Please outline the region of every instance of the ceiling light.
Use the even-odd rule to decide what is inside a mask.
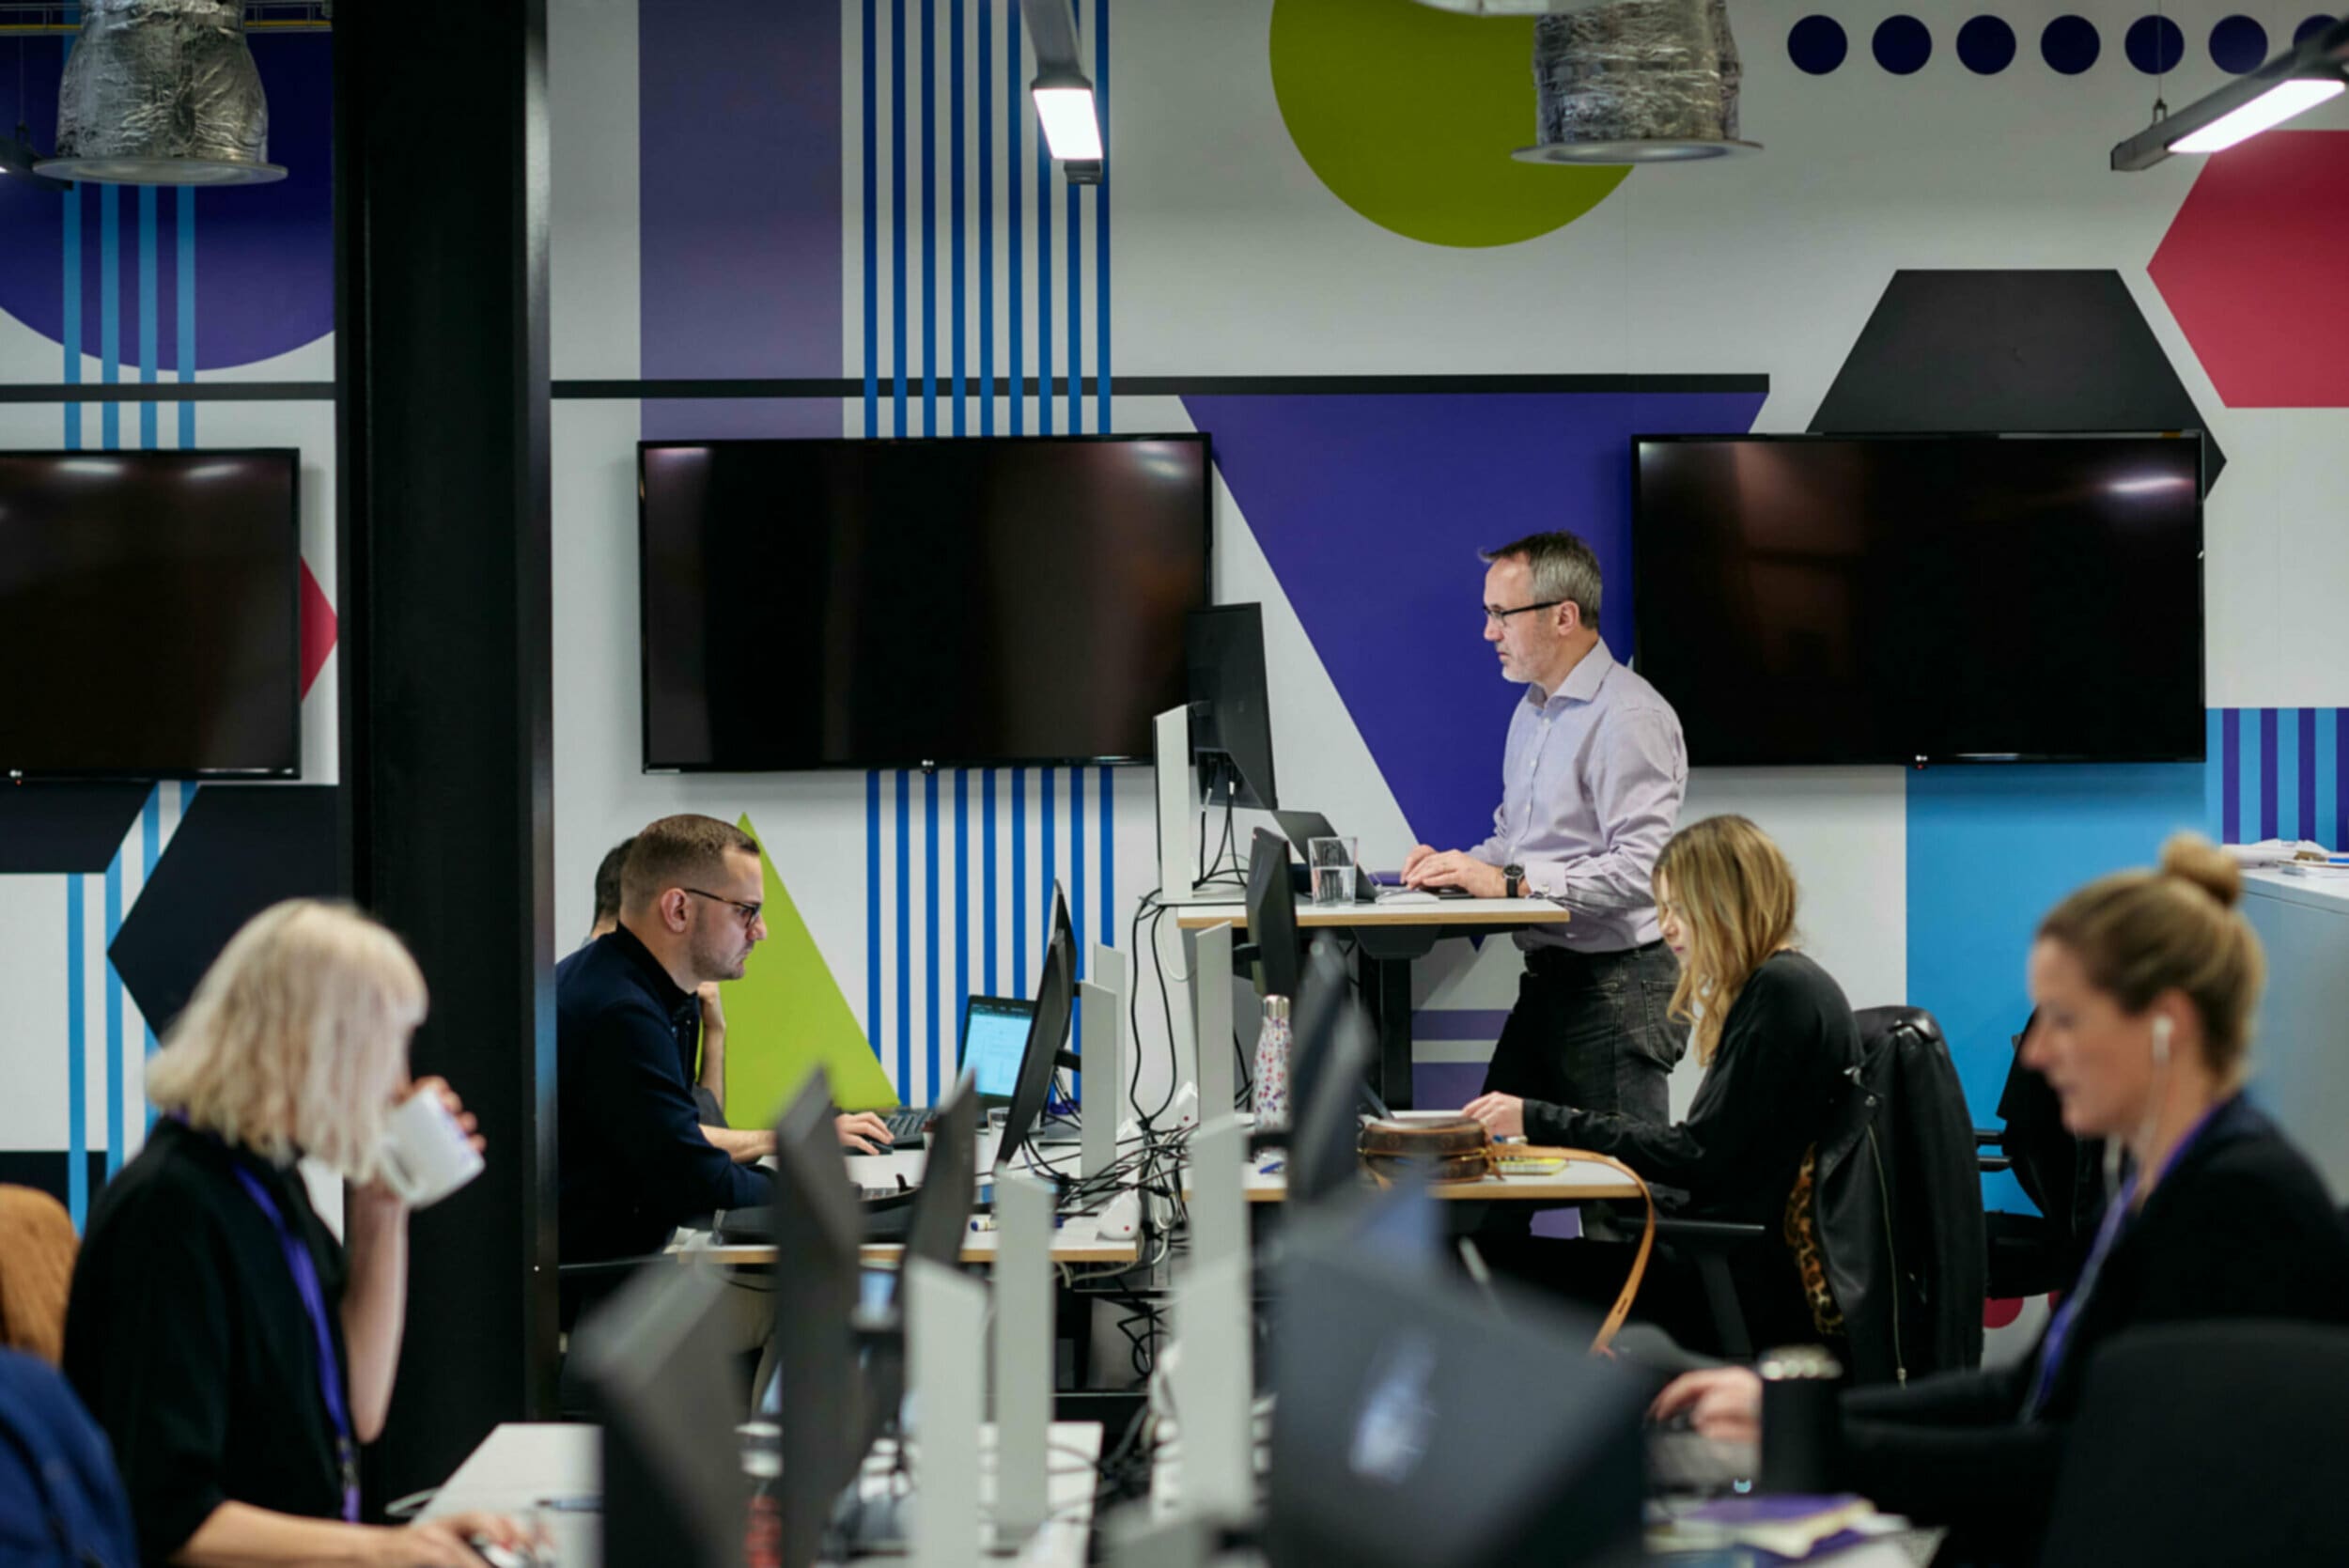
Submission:
[[[1054,160],[1097,162],[1104,157],[1093,86],[1080,72],[1055,71],[1038,75],[1032,86],[1032,94],[1050,151]]]
[[[70,188],[66,182],[43,177],[35,172],[40,157],[29,141],[26,127],[19,123],[14,137],[0,137],[0,174],[23,179],[40,188],[60,191]]]
[[[2173,154],[2202,154],[2219,151],[2341,94],[2349,66],[2349,19],[2338,20],[2252,71],[2154,123],[2148,129],[2112,147],[2109,165],[2116,171],[2137,171],[2151,167]]]
[[[103,182],[194,186],[260,183],[285,179],[287,169],[269,163],[267,101],[244,35],[243,0],[175,0],[167,7],[146,0],[82,0],[80,31],[60,84],[55,157],[40,162],[37,171],[53,179]]]
[[[1613,165],[1699,161],[1761,150],[1758,144],[1739,139],[1738,103],[1741,66],[1723,0],[1619,0],[1544,16],[1534,23],[1533,69],[1538,142],[1513,154],[1519,162]]]

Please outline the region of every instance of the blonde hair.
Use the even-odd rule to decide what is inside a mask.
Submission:
[[[357,1184],[376,1178],[384,1120],[406,1072],[406,1042],[427,1012],[424,976],[397,937],[349,906],[298,898],[267,908],[239,930],[205,974],[148,1071],[148,1096],[153,1107],[284,1165],[306,1154]]]
[[[1658,894],[1659,912],[1668,903],[1687,933],[1688,950],[1667,1015],[1692,1027],[1692,1040],[1700,1064],[1708,1065],[1718,1049],[1725,1018],[1754,970],[1771,955],[1794,941],[1798,889],[1790,866],[1775,843],[1750,820],[1737,815],[1703,818],[1675,833],[1660,854],[1653,875],[1656,883],[1668,884],[1669,899]]]
[[[2251,1020],[2264,980],[2263,952],[2248,922],[2236,907],[2242,893],[2241,870],[2229,856],[2197,834],[2180,833],[2164,843],[2159,869],[2133,869],[2099,878],[2067,896],[2042,921],[2037,937],[2060,943],[2079,960],[2092,985],[2132,1016],[2143,1014],[2165,992],[2175,989],[2186,998],[2201,1022],[2206,1066],[2225,1084],[2236,1085],[2247,1073]]]

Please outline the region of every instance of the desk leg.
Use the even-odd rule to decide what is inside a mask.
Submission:
[[[1377,958],[1360,949],[1359,974],[1361,992],[1370,1011],[1378,1041],[1379,1054],[1376,1082],[1381,1097],[1391,1110],[1401,1110],[1412,1108],[1411,959],[1406,958]]]

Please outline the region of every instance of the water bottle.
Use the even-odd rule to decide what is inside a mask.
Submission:
[[[1290,1118],[1289,1069],[1292,1039],[1289,999],[1279,994],[1263,997],[1263,1015],[1252,1072],[1255,1125],[1259,1131],[1280,1131],[1288,1128]]]

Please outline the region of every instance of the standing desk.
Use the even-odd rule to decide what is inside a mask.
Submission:
[[[452,1475],[422,1514],[426,1519],[475,1510],[527,1516],[544,1498],[600,1498],[600,1429],[592,1424],[508,1422],[496,1427]],[[1091,1529],[1103,1429],[1097,1422],[1053,1422],[1048,1428],[1048,1503],[1052,1514],[1016,1558],[1000,1560],[1040,1568],[1082,1568]],[[538,1510],[538,1520],[551,1538],[558,1568],[600,1568],[601,1514],[596,1511]],[[990,1423],[980,1430],[980,1498],[983,1512],[992,1502],[994,1429]],[[868,1489],[887,1484],[894,1455],[886,1440],[866,1460],[861,1484]],[[971,1561],[988,1560],[974,1542]]]
[[[1546,898],[1439,900],[1429,902],[1327,906],[1299,902],[1297,913],[1299,929],[1347,932],[1355,940],[1361,993],[1370,1010],[1379,1045],[1377,1084],[1381,1097],[1393,1110],[1411,1108],[1411,964],[1446,938],[1512,932],[1532,926],[1567,924],[1570,911]],[[1203,930],[1224,923],[1244,930],[1248,918],[1244,903],[1179,905],[1177,924],[1183,930]]]

